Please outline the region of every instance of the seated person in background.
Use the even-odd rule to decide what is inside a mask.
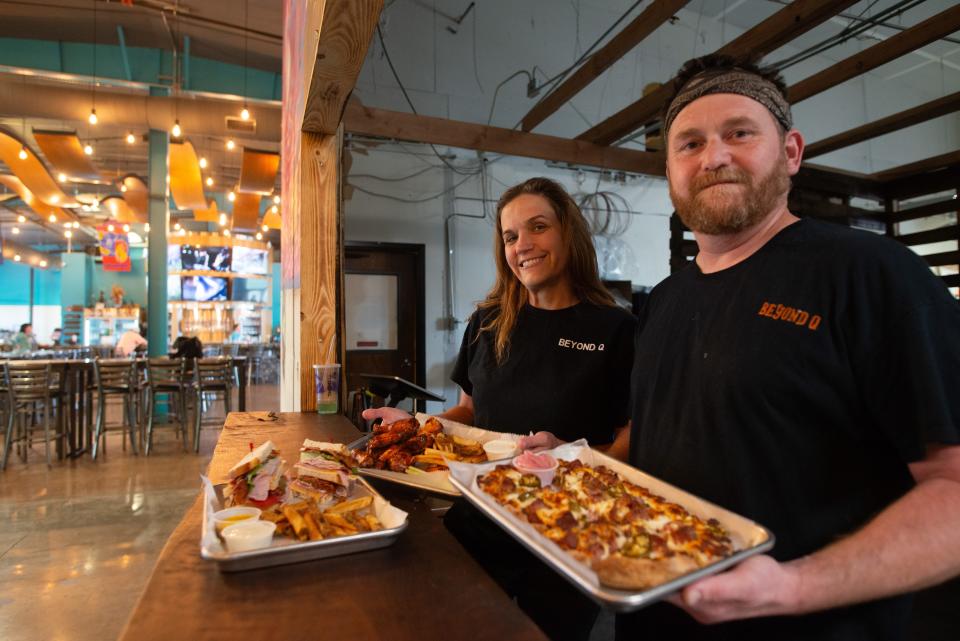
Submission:
[[[32,323],[25,323],[20,326],[20,330],[13,340],[13,351],[19,352],[36,350],[38,346],[35,336],[33,334]]]
[[[131,356],[135,351],[144,351],[148,344],[146,340],[142,335],[141,330],[131,330],[125,332],[118,341],[114,351],[116,356],[123,357]]]
[[[195,337],[180,336],[174,342],[172,346],[173,352],[170,358],[189,358],[187,359],[203,358],[203,348],[202,343],[199,338]]]
[[[243,342],[243,335],[240,330],[240,326],[238,323],[234,323],[232,327],[232,331],[228,338],[228,342],[233,343],[239,343]]]
[[[54,346],[61,344],[62,334],[62,329],[58,327],[53,330],[50,337],[50,344]]]

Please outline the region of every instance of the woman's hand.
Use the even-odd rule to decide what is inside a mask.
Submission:
[[[370,408],[363,411],[361,416],[366,420],[371,420],[380,419],[387,424],[406,419],[411,418],[411,415],[405,411],[394,407],[381,407],[379,408]]]
[[[518,447],[522,450],[528,450],[539,451],[554,448],[564,443],[550,432],[545,431],[541,431],[531,436],[522,436],[518,442]]]

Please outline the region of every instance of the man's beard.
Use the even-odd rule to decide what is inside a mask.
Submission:
[[[768,175],[756,181],[745,170],[729,167],[697,177],[690,185],[690,197],[681,197],[670,184],[670,195],[678,216],[691,231],[711,235],[732,234],[754,226],[766,217],[789,192],[790,180],[787,170],[785,157],[781,155],[774,167]],[[732,187],[737,193],[722,193],[725,187],[716,188],[707,193],[701,193],[712,185],[722,182],[739,184],[743,187]]]

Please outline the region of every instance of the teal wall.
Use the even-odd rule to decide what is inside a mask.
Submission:
[[[64,254],[63,259],[66,264],[62,278],[62,288],[58,290],[58,301],[54,304],[60,304],[65,308],[72,305],[88,307],[98,299],[101,290],[109,303],[111,290],[114,284],[120,285],[125,291],[125,300],[142,307],[147,306],[146,265],[143,248],[131,248],[131,272],[107,272],[102,269],[102,265],[94,261],[93,257],[82,253]]]
[[[30,267],[22,263],[6,260],[0,265],[0,305],[29,305],[30,299]],[[34,305],[61,305],[61,272],[52,270],[35,269],[34,274]]]
[[[169,85],[172,64],[170,51],[129,46],[82,43],[13,38],[0,38],[0,64],[82,75],[93,75],[95,53],[97,76],[160,85]],[[189,90],[244,95],[244,88],[249,98],[281,100],[281,82],[279,73],[248,68],[245,86],[243,66],[191,56],[184,62],[184,71],[190,71],[185,78],[184,89]],[[130,66],[130,75],[128,79],[123,62],[124,49]]]

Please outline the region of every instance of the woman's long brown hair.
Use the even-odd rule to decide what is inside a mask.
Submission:
[[[497,280],[485,298],[478,306],[478,310],[492,310],[479,330],[493,333],[496,361],[501,364],[506,360],[509,350],[510,338],[520,311],[528,299],[527,291],[511,270],[507,262],[502,234],[501,217],[502,211],[509,203],[520,195],[533,194],[542,196],[549,202],[559,222],[564,246],[568,248],[567,270],[573,291],[578,301],[611,306],[616,304],[600,280],[595,251],[587,223],[576,203],[561,185],[545,177],[534,177],[510,188],[502,194],[497,205],[494,245]]]

